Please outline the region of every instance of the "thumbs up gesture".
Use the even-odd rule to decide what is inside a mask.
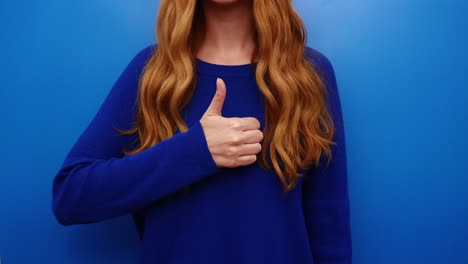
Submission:
[[[208,145],[211,154],[218,167],[226,167],[231,168],[248,165],[255,162],[257,158],[256,154],[261,151],[261,146],[260,142],[263,138],[263,133],[260,129],[260,123],[256,118],[252,117],[237,118],[237,117],[226,118],[222,116],[222,109],[226,96],[226,87],[223,79],[217,78],[216,83],[217,87],[216,92],[209,106],[200,120]]]

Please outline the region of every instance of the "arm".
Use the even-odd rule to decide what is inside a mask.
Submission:
[[[305,177],[303,183],[303,204],[309,239],[312,253],[316,264],[350,264],[352,260],[352,246],[350,222],[350,213],[348,197],[347,170],[347,165],[344,128],[341,107],[334,71],[332,65],[326,57],[319,52],[308,50],[309,59],[313,60],[319,72],[324,80],[328,95],[327,103],[334,121],[335,127],[335,132],[333,140],[337,144],[332,146],[332,159],[327,167],[327,158],[323,156],[318,168],[313,167]]]
[[[53,179],[52,200],[53,211],[59,223],[66,225],[91,223],[134,212],[156,200],[172,193],[204,177],[220,171],[210,153],[202,126],[198,120],[185,132],[180,132],[170,138],[134,155],[124,155],[121,147],[129,147],[131,137],[119,135],[113,127],[127,129],[134,120],[138,80],[145,64],[153,50],[153,46],[149,46],[141,51],[135,56],[122,73],[110,91],[92,120],[73,146]]]

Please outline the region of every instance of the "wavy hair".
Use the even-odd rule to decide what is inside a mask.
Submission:
[[[256,81],[265,101],[265,122],[262,149],[257,160],[262,168],[276,172],[284,187],[285,193],[291,190],[297,185],[299,177],[303,175],[297,169],[309,169],[312,162],[318,167],[323,152],[331,160],[332,156],[331,148],[334,130],[333,120],[326,106],[326,91],[323,81],[313,66],[305,59],[304,52],[306,47],[307,33],[303,22],[292,6],[292,0],[253,0],[253,10],[256,46],[252,56],[252,64],[257,56],[258,62],[255,72]],[[161,0],[156,29],[158,47],[145,66],[139,80],[138,99],[138,108],[135,126],[126,131],[118,129],[124,135],[138,134],[140,140],[138,146],[131,150],[123,150],[127,154],[135,154],[173,136],[178,131],[184,132],[189,129],[179,113],[189,102],[194,92],[196,81],[196,61],[195,52],[204,33],[204,16],[201,1],[185,0]]]

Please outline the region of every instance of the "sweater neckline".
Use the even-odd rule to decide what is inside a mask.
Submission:
[[[196,57],[195,60],[196,60],[197,72],[201,74],[215,76],[255,76],[255,69],[257,65],[257,62],[247,64],[235,65],[228,65],[216,64],[208,62]]]

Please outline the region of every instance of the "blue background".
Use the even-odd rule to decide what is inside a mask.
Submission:
[[[323,52],[334,65],[340,91],[348,146],[349,177],[354,249],[354,263],[468,263],[468,195],[467,190],[468,153],[467,67],[467,21],[464,17],[468,6],[465,1],[445,0],[332,1],[318,0],[296,1],[295,6],[306,23],[309,34],[309,45]],[[74,1],[45,0],[41,1],[2,1],[0,5],[1,38],[0,47],[0,112],[2,116],[0,135],[2,139],[0,193],[0,255],[4,263],[135,263],[139,256],[139,240],[129,215],[94,224],[63,227],[56,222],[51,210],[51,182],[70,147],[89,122],[120,73],[133,56],[142,48],[154,42],[154,28],[159,1],[90,0]]]

